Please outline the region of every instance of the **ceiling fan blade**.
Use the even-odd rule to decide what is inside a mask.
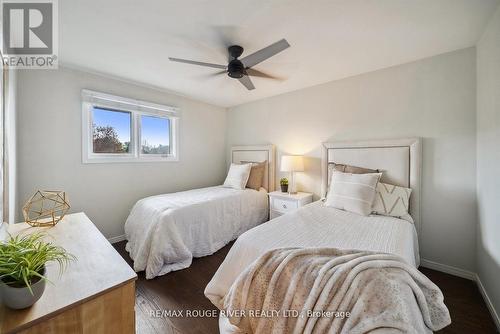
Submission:
[[[252,90],[256,88],[255,87],[252,82],[249,76],[245,75],[244,76],[238,79],[248,90]]]
[[[239,60],[247,67],[251,67],[271,57],[284,50],[290,46],[286,39],[283,39],[262,49]]]
[[[211,63],[201,62],[183,59],[169,57],[169,60],[172,61],[190,64],[196,65],[209,67],[222,69],[226,69],[226,66],[224,65],[215,64]]]
[[[277,80],[283,80],[282,78],[271,75],[260,71],[252,68],[247,68],[246,71],[247,75],[257,77],[272,79]]]

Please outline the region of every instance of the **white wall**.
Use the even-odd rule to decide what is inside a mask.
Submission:
[[[477,46],[477,186],[479,221],[478,227],[477,258],[477,266],[478,274],[488,294],[491,301],[498,313],[500,312],[500,173],[500,47],[500,8],[499,6]]]
[[[231,108],[228,115],[227,145],[258,143],[274,143],[280,152],[308,155],[306,166],[307,172],[297,177],[299,189],[319,194],[321,187],[320,161],[321,155],[320,144],[324,141],[393,138],[416,136],[423,136],[423,189],[421,254],[423,258],[468,270],[474,270],[476,218],[476,142],[475,93],[476,89],[475,48],[470,48],[305,89]]]
[[[18,78],[18,161],[19,201],[21,205],[37,189],[64,189],[68,194],[72,212],[85,211],[105,236],[114,237],[123,234],[123,226],[130,209],[137,200],[146,196],[211,185],[221,184],[225,175],[225,138],[226,114],[225,109],[194,101],[175,95],[88,73],[62,67],[56,71],[42,70],[20,71]],[[83,88],[179,107],[181,111],[180,130],[180,162],[92,164],[82,164],[81,143],[81,92]]]

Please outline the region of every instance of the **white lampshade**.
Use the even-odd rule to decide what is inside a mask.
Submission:
[[[281,171],[284,172],[300,172],[304,171],[304,165],[303,156],[297,155],[285,155],[281,157]]]

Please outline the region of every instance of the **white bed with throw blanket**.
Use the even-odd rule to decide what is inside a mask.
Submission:
[[[224,185],[154,196],[139,200],[134,206],[125,224],[125,233],[128,241],[126,248],[134,262],[134,271],[145,271],[147,279],[189,267],[193,257],[200,257],[212,254],[246,231],[268,220],[268,203],[267,192],[273,190],[274,181],[274,146],[240,146],[231,148],[231,166]],[[240,174],[240,168],[244,173]]]
[[[220,327],[222,333],[364,333],[368,332],[393,333],[424,333],[439,329],[449,324],[450,320],[440,289],[416,269],[419,265],[418,234],[420,227],[420,139],[405,139],[386,141],[324,144],[323,175],[323,194],[329,193],[326,200],[316,202],[250,230],[239,237],[205,290],[205,295],[221,310]],[[363,196],[370,187],[376,190],[368,208],[361,199],[351,200],[353,196]],[[351,196],[347,189],[374,178],[374,183]]]

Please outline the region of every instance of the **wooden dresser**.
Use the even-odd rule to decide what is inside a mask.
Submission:
[[[48,266],[47,274],[50,281],[42,297],[32,307],[22,310],[13,310],[6,307],[0,302],[0,334],[9,333],[87,333],[91,334],[108,333],[135,333],[135,282],[137,275],[115,250],[84,213],[68,215],[54,227],[46,228],[34,228],[24,223],[12,225],[8,228],[10,234],[29,233],[36,231],[44,231],[52,242],[63,247],[69,252],[76,256],[77,260],[72,262],[60,277],[58,267],[55,263]]]

